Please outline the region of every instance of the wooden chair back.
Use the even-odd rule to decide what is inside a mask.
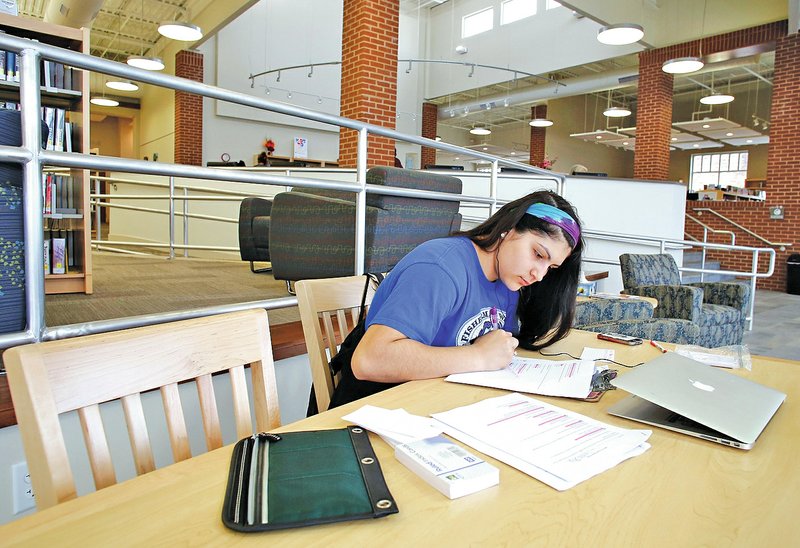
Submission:
[[[328,409],[333,391],[338,381],[338,375],[334,377],[329,367],[329,362],[338,353],[338,347],[357,322],[367,277],[362,276],[302,280],[295,283],[295,287],[302,326],[309,357],[313,384],[318,411],[322,412]],[[375,286],[371,281],[364,304],[368,309],[375,292]]]
[[[10,348],[3,356],[38,508],[46,508],[78,496],[58,415],[76,410],[81,424],[95,486],[100,489],[116,483],[116,476],[103,426],[99,404],[119,399],[125,416],[137,475],[155,470],[154,460],[140,393],[160,389],[174,461],[192,457],[177,383],[188,380],[196,381],[207,448],[211,450],[222,446],[220,422],[211,375],[225,370],[230,374],[235,427],[239,439],[250,435],[254,432],[245,375],[245,365],[251,369],[257,431],[267,431],[280,426],[280,419],[268,321],[265,310],[247,310],[213,316]]]

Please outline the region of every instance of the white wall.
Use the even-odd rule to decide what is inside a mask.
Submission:
[[[310,367],[307,354],[277,361],[275,365],[282,424],[287,424],[305,417],[311,384]],[[14,516],[11,492],[11,466],[26,459],[17,425],[0,429],[0,471],[0,525],[36,511],[34,509]],[[106,433],[108,437],[118,481],[135,477],[135,472],[121,407],[118,403],[101,405]],[[84,447],[80,424],[76,412],[63,416],[61,422],[79,495],[94,491],[93,482]],[[160,393],[156,391],[142,395],[146,420],[151,433],[156,467],[163,467],[173,462],[171,450],[169,446],[160,398]],[[199,411],[198,397],[193,383],[186,383],[179,386],[193,456],[206,451]],[[229,375],[217,375],[213,378],[223,433],[223,444],[229,444],[236,441],[231,398]],[[247,376],[252,406],[252,388],[248,369]]]

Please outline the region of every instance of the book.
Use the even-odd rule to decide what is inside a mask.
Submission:
[[[444,495],[451,499],[462,497],[499,484],[499,470],[441,435],[405,444],[395,445],[395,457],[404,465]]]
[[[6,54],[5,50],[0,50],[0,80],[5,81],[6,79]]]
[[[47,275],[51,273],[50,268],[50,239],[44,239],[44,274]]]
[[[66,272],[67,261],[66,250],[66,238],[52,238],[52,257],[51,270],[52,274],[65,274]]]

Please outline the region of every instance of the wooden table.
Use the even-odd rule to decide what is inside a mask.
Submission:
[[[788,398],[751,451],[743,451],[664,430],[654,428],[649,451],[561,493],[510,467],[486,457],[500,468],[500,485],[451,502],[396,461],[390,448],[376,436],[371,437],[389,486],[398,503],[400,514],[381,519],[258,534],[237,533],[223,527],[220,516],[232,445],[79,498],[0,527],[0,545],[48,546],[199,545],[241,544],[279,546],[522,546],[785,546],[797,543],[795,530],[800,502],[800,420],[800,362],[754,357],[752,372],[738,373],[788,393]],[[372,397],[284,427],[283,431],[345,426],[340,417],[367,402],[388,408],[402,407],[418,415],[437,412],[505,393],[499,390],[447,383],[439,379],[408,383]],[[593,333],[576,331],[550,349],[578,352],[585,346],[615,348],[618,361],[632,363],[657,357],[659,351],[648,345],[632,347],[599,341]],[[643,425],[608,415],[605,409],[628,394],[613,390],[597,403],[541,397],[549,402],[619,426],[637,428]]]

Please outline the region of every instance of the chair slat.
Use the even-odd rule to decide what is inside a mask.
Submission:
[[[82,428],[85,443],[96,489],[100,489],[116,483],[116,477],[98,404],[78,409],[78,414]]]
[[[203,375],[196,378],[198,392],[200,404],[201,414],[205,434],[207,449],[210,450],[218,448],[222,446],[222,438],[218,412],[211,375]]]
[[[237,434],[239,439],[249,436],[253,431],[252,417],[251,417],[248,393],[244,367],[240,366],[229,370],[232,392],[232,401]]]
[[[335,329],[332,320],[332,315],[329,313],[322,313],[324,336],[326,340],[326,347],[331,358],[337,354],[337,343],[335,333]]]
[[[155,468],[154,461],[143,410],[140,394],[137,393],[120,398],[124,411],[137,474],[140,475],[153,471]]]
[[[171,383],[164,386],[160,389],[167,427],[174,460],[176,462],[188,459],[192,457],[189,441],[185,420],[177,383]]]
[[[280,426],[279,402],[277,396],[277,386],[273,367],[265,365],[262,361],[250,363],[253,382],[254,399],[257,401],[262,401],[266,404],[255,406],[256,420],[256,424],[258,432],[267,432]]]

